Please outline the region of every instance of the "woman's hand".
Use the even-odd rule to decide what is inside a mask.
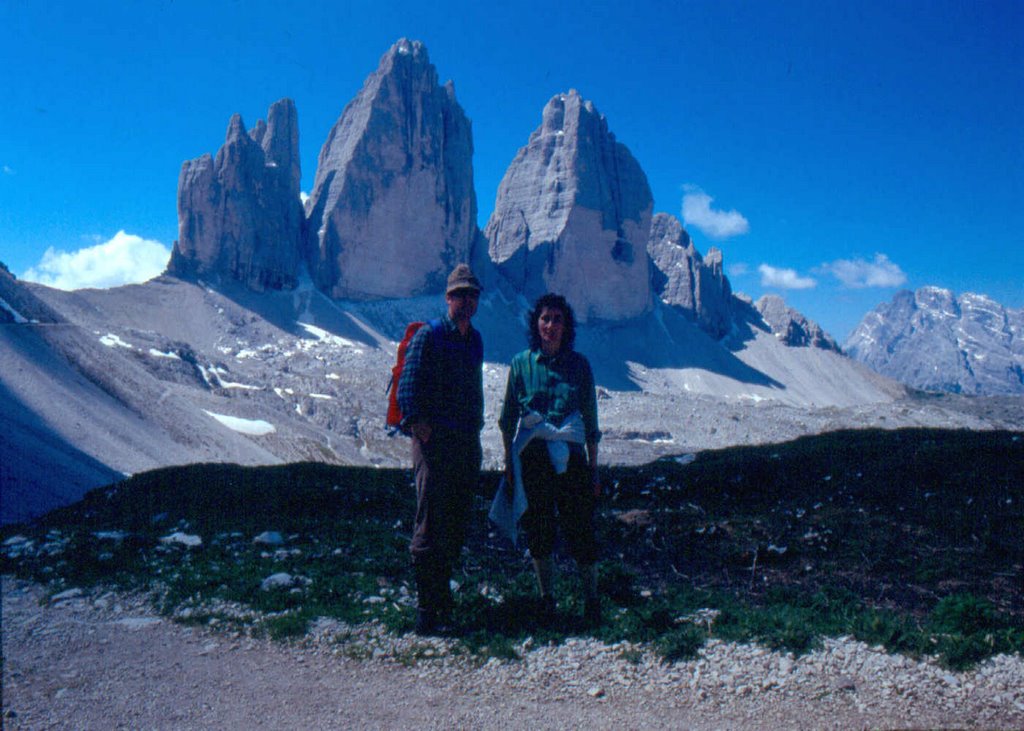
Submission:
[[[430,438],[432,430],[430,425],[426,422],[419,422],[411,426],[411,432],[414,437],[418,439],[421,443],[426,444]]]
[[[503,435],[504,443],[504,477],[509,487],[514,486],[514,464],[511,438]]]
[[[592,474],[592,485],[593,495],[595,499],[600,498],[602,491],[598,469],[598,447],[596,441],[588,441],[586,444],[587,462]]]

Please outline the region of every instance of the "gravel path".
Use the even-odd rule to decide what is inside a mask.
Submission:
[[[275,643],[208,628],[187,627],[155,616],[142,598],[111,594],[89,596],[75,591],[47,603],[41,586],[3,577],[3,727],[9,729],[323,729],[424,727],[428,728],[633,729],[944,727],[1024,728],[1024,658],[1000,656],[967,673],[950,673],[934,665],[885,654],[851,641],[829,641],[822,650],[797,659],[752,646],[709,643],[698,660],[664,666],[638,648],[574,639],[560,647],[524,647],[522,662],[490,661],[480,667],[451,654],[445,641],[391,636],[366,628],[348,628],[323,621],[303,643]]]

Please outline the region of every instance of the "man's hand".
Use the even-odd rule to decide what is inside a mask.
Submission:
[[[430,425],[425,422],[419,422],[411,426],[411,432],[414,437],[418,439],[421,443],[426,444],[430,438],[432,430]]]

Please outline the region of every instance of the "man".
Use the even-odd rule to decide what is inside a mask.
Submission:
[[[401,429],[412,437],[412,451],[417,499],[414,531],[410,546],[417,587],[417,634],[434,634],[444,630],[443,620],[454,605],[449,584],[455,562],[461,551],[482,461],[480,434],[483,425],[482,338],[470,323],[476,311],[482,286],[467,264],[459,264],[448,277],[445,298],[447,306],[446,316],[421,328],[410,343],[399,385],[398,400],[403,416]]]

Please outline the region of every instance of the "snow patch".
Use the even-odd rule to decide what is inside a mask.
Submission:
[[[118,336],[112,333],[108,333],[100,338],[100,342],[107,347],[122,347],[128,349],[134,349],[132,345],[124,341]]]
[[[172,352],[162,352],[154,348],[150,348],[148,352],[150,356],[160,358],[174,359],[181,360],[180,356],[176,353]]]
[[[312,335],[319,341],[325,344],[359,349],[357,343],[333,334],[323,329],[308,323],[299,322],[298,325]],[[300,349],[307,349],[310,345],[300,341],[299,346]]]
[[[229,374],[230,372],[221,367],[213,365],[207,369],[199,366],[206,383],[212,387],[215,385],[220,388],[227,389],[262,390],[261,387],[253,385],[227,381],[222,378],[221,374]],[[211,381],[210,374],[212,374],[217,383],[215,384]]]
[[[228,389],[258,390],[261,390],[259,386],[254,386],[254,385],[225,381],[218,376],[218,381],[221,388]]]
[[[203,409],[203,411],[231,430],[248,435],[260,436],[275,433],[276,429],[274,425],[264,420],[259,420],[247,419],[220,414]]]
[[[24,324],[28,322],[28,320],[22,316],[19,312],[14,309],[4,300],[0,297],[0,306],[12,316],[16,324]]]

